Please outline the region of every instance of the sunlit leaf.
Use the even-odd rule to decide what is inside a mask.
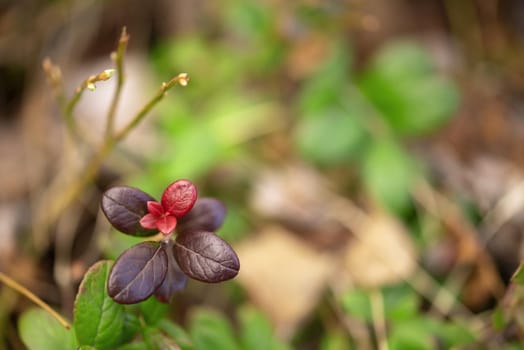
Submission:
[[[176,260],[182,271],[190,277],[205,282],[218,282],[230,279],[237,275],[240,267],[238,258],[232,247],[213,233],[204,231],[199,231],[195,232],[183,232],[177,236],[174,247]]]
[[[73,330],[67,330],[55,319],[48,313],[42,309],[32,308],[22,314],[18,321],[18,327],[21,339],[25,346],[30,350],[70,350],[76,348],[76,341]]]
[[[199,198],[190,212],[184,216],[179,218],[177,228],[178,232],[193,231],[202,231],[215,232],[222,224],[226,214],[226,208],[222,202],[213,198]]]
[[[399,350],[410,349],[431,350],[436,348],[436,342],[437,340],[435,335],[432,331],[433,325],[429,320],[422,318],[416,318],[411,320],[393,324],[392,328],[389,332],[388,341],[390,350]]]
[[[107,295],[106,288],[106,284],[110,268],[112,263],[109,261],[100,261],[94,265],[87,271],[81,284],[75,301],[74,314],[74,325],[76,336],[80,344],[92,346],[100,350],[107,349],[112,349],[122,340],[123,327],[125,316],[125,311],[122,305],[117,304]]]
[[[370,300],[368,295],[365,291],[358,289],[352,289],[343,294],[341,301],[343,309],[350,317],[358,319],[363,321],[370,322],[372,319],[371,307]]]
[[[110,296],[119,303],[126,304],[136,303],[144,300],[151,296],[164,280],[167,270],[167,254],[161,244],[157,242],[143,242],[128,249],[116,260],[110,272],[107,290]]]
[[[176,139],[172,141],[172,147],[175,151],[174,156],[170,156],[164,160],[154,170],[160,172],[161,180],[178,176],[187,176],[192,178],[200,176],[208,172],[219,160],[223,158],[223,147],[217,139],[217,137],[211,129],[202,123],[195,123],[192,127],[188,128],[183,134],[177,135]]]
[[[121,186],[117,187],[112,187],[103,194],[101,206],[102,210],[110,223],[118,230],[127,234],[139,236],[148,236],[153,235],[158,231],[144,229],[139,222],[142,217],[148,213],[147,204],[148,201],[155,201],[155,199],[146,193],[133,187]]]
[[[320,346],[320,350],[343,350],[350,349],[348,336],[346,333],[336,329],[332,330],[328,330],[328,331],[323,338]]]

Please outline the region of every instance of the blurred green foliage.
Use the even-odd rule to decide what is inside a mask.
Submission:
[[[191,79],[189,86],[171,93],[158,107],[159,118],[155,120],[163,151],[146,160],[142,171],[127,182],[157,197],[167,184],[178,178],[189,178],[202,185],[202,194],[211,195],[214,189],[206,186],[216,170],[231,167],[249,167],[265,162],[258,146],[274,134],[284,135],[287,148],[280,161],[304,162],[329,175],[330,169],[357,176],[347,176],[366,197],[400,217],[405,216],[412,206],[411,193],[418,180],[425,176],[423,164],[407,146],[411,141],[426,137],[437,131],[451,119],[460,102],[459,92],[451,80],[438,71],[428,50],[418,42],[405,39],[391,39],[375,49],[367,63],[360,66],[350,34],[352,26],[340,19],[336,2],[307,2],[282,6],[288,13],[276,15],[271,2],[228,0],[215,7],[214,22],[201,31],[188,33],[160,43],[149,56],[160,81],[186,71]],[[88,276],[96,287],[79,293],[80,309],[85,302],[84,323],[92,326],[98,321],[105,329],[81,327],[77,317],[71,330],[65,330],[42,310],[29,310],[19,318],[19,328],[22,340],[29,349],[73,349],[89,349],[94,343],[98,348],[139,349],[155,349],[173,346],[173,338],[182,350],[286,350],[296,345],[278,340],[266,315],[249,305],[238,306],[232,313],[234,324],[222,313],[203,308],[190,309],[186,328],[170,320],[168,307],[151,298],[137,306],[112,305],[104,293],[105,276]],[[422,309],[420,296],[404,283],[374,291],[383,299],[388,349],[474,348],[478,340],[466,324],[436,316]],[[239,186],[219,194],[229,209],[224,226],[218,233],[229,241],[237,240],[250,230],[249,212],[245,205],[246,187]],[[506,305],[499,307],[492,316],[495,329],[501,330],[513,323],[524,329],[524,317],[521,313],[524,296],[524,270],[521,266],[514,276]],[[370,291],[356,288],[344,292],[337,306],[345,315],[371,329],[374,321]],[[351,329],[326,326],[319,342],[320,350],[343,350],[352,348]],[[113,258],[138,241],[135,237],[114,233],[104,245],[106,257]],[[316,56],[299,46],[299,42],[309,46],[321,45]],[[521,344],[504,344],[502,349],[523,349]],[[259,169],[248,169],[241,175],[250,176]],[[118,320],[117,328],[110,328],[112,320]]]
[[[78,346],[73,330],[67,330],[56,320],[44,310],[34,308],[26,311],[20,318],[18,322],[18,327],[21,338],[25,345],[30,349],[34,349],[49,350],[53,349],[58,350],[71,350]]]
[[[169,305],[160,303],[154,296],[137,305],[124,305],[115,303],[106,293],[107,278],[112,261],[99,261],[89,269],[85,276],[75,301],[74,319],[71,329],[66,329],[46,311],[39,309],[30,309],[22,314],[19,320],[19,329],[22,341],[29,350],[113,349],[126,350],[134,349],[143,350],[174,349],[177,345],[183,350],[289,350],[289,347],[277,339],[268,319],[251,305],[245,305],[238,308],[239,332],[234,331],[232,324],[222,313],[208,309],[201,308],[193,310],[187,331],[168,318]]]
[[[148,161],[144,173],[132,180],[135,185],[152,194],[159,193],[165,184],[176,178],[204,179],[217,168],[235,164],[247,165],[259,158],[250,146],[253,141],[271,133],[288,134],[289,147],[300,159],[322,170],[347,169],[358,174],[358,180],[367,195],[396,214],[403,214],[410,208],[412,188],[424,173],[423,167],[405,145],[407,141],[434,132],[451,118],[459,103],[458,91],[450,80],[437,72],[428,51],[416,42],[403,40],[389,42],[375,53],[369,64],[359,71],[355,67],[351,42],[344,36],[332,10],[306,5],[295,5],[292,20],[301,38],[319,32],[324,41],[324,55],[303,76],[293,77],[287,73],[296,38],[285,36],[270,4],[231,0],[219,10],[217,23],[222,23],[217,36],[202,32],[174,38],[159,45],[150,57],[160,77],[172,76],[182,72],[190,73],[191,82],[188,88],[171,95],[160,107],[159,130],[166,152]],[[392,325],[388,340],[391,349],[431,349],[439,341],[447,347],[460,346],[472,342],[472,336],[464,327],[420,314],[417,295],[407,287],[384,289],[386,321]],[[219,314],[201,310],[194,314],[189,327],[189,335],[196,350],[223,349],[284,349],[285,345],[273,343],[270,328],[263,316],[250,309],[242,309],[238,312],[242,335],[238,339],[230,324]],[[224,198],[230,208],[224,229],[219,234],[229,235],[227,240],[239,237],[250,228],[242,206],[242,193],[228,193]],[[342,301],[343,308],[349,315],[367,323],[372,322],[369,297],[364,290],[347,291]],[[351,341],[344,332],[329,329],[320,346],[325,350],[346,349]]]
[[[151,61],[161,81],[186,71],[191,79],[189,86],[172,93],[158,107],[157,129],[163,151],[146,160],[143,172],[135,175],[128,183],[158,197],[165,185],[178,178],[188,178],[203,184],[201,194],[212,195],[213,188],[206,188],[207,178],[220,168],[248,167],[261,161],[255,145],[267,135],[283,134],[286,140],[290,155],[323,171],[333,169],[356,173],[357,188],[361,188],[365,195],[396,214],[403,215],[410,209],[412,188],[424,173],[423,167],[406,145],[413,138],[426,136],[445,124],[452,116],[459,103],[459,94],[451,81],[438,73],[427,50],[416,42],[404,40],[388,42],[377,49],[369,63],[357,70],[354,49],[335,7],[310,4],[289,5],[285,26],[270,3],[229,0],[222,6],[218,6],[212,31],[193,32],[161,42],[151,53]],[[167,343],[166,335],[176,340],[183,349],[284,350],[290,347],[277,340],[266,317],[250,306],[237,309],[238,332],[221,313],[198,308],[191,315],[187,331],[165,317],[168,309],[151,298],[136,308],[127,308],[121,338],[113,340],[122,342],[140,330],[140,339],[122,346],[121,349],[151,349]],[[419,309],[419,297],[406,286],[382,289],[390,349],[431,349],[439,342],[447,347],[466,345],[473,340],[470,334],[463,326],[424,315]],[[244,187],[236,187],[230,192],[221,194],[228,207],[228,214],[223,229],[217,232],[229,241],[239,239],[251,226],[246,212]],[[368,292],[359,289],[347,291],[340,304],[347,315],[367,324],[373,322]],[[322,350],[347,349],[352,342],[348,334],[340,329],[328,329],[319,344]],[[104,244],[106,257],[114,257],[137,241],[125,235],[115,234]],[[321,54],[310,57],[297,48],[297,42],[318,46],[320,40]],[[296,68],[301,62],[307,62],[307,68]],[[296,53],[306,55],[296,61]],[[253,169],[243,172],[249,176]]]
[[[169,151],[149,160],[145,172],[133,180],[136,185],[151,193],[157,193],[163,185],[175,178],[202,178],[217,167],[256,157],[245,144],[270,132],[289,132],[292,136],[290,144],[304,160],[322,168],[345,167],[361,169],[361,181],[371,196],[388,208],[400,213],[409,207],[410,189],[420,172],[417,162],[404,146],[405,137],[421,136],[434,131],[448,121],[457,107],[459,99],[457,90],[450,81],[437,72],[427,51],[417,43],[408,41],[391,42],[379,50],[369,64],[361,71],[355,71],[351,43],[337,31],[336,23],[323,27],[333,13],[314,10],[307,6],[295,6],[294,20],[306,37],[312,33],[321,33],[325,42],[325,57],[319,60],[307,74],[297,80],[286,74],[294,48],[292,40],[282,34],[271,6],[252,2],[229,1],[218,15],[223,26],[219,36],[210,36],[203,32],[185,35],[160,44],[153,53],[152,60],[160,77],[172,76],[180,72],[188,72],[192,80],[189,87],[172,95],[160,107],[159,130],[163,136],[164,148]],[[283,100],[278,94],[286,84],[295,85],[294,92]]]
[[[413,290],[402,284],[397,286],[387,287],[380,291],[384,306],[384,318],[388,325],[388,344],[390,349],[433,349],[438,348],[437,344],[441,344],[445,348],[461,347],[474,344],[476,338],[467,327],[459,323],[445,320],[420,312],[419,297]],[[346,292],[341,299],[342,306],[348,316],[369,324],[373,322],[372,308],[369,291],[357,289]]]

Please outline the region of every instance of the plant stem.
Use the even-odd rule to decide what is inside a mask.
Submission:
[[[119,41],[118,47],[114,57],[116,65],[116,69],[118,76],[117,84],[113,98],[110,107],[108,111],[106,122],[105,137],[106,141],[112,138],[113,134],[115,117],[118,104],[120,98],[121,92],[125,77],[124,72],[124,59],[125,53],[129,39],[129,35],[127,34],[126,27],[123,27]]]
[[[0,281],[9,287],[15,290],[29,299],[47,312],[57,320],[64,328],[69,329],[71,328],[70,324],[59,314],[54,310],[46,303],[33,293],[29,290],[8,276],[1,272],[0,273]]]
[[[160,89],[157,93],[131,120],[123,129],[112,137],[105,139],[104,142],[82,170],[74,181],[69,183],[65,189],[61,190],[63,186],[60,187],[60,192],[49,197],[54,199],[51,204],[47,203],[45,208],[46,216],[44,221],[38,223],[38,230],[46,229],[60,214],[85,188],[94,178],[103,162],[118,142],[125,138],[165,95],[167,91],[177,84],[185,86],[189,80],[186,73],[182,73],[173,78],[167,83],[163,83]]]
[[[166,94],[168,90],[175,86],[177,84],[184,86],[186,86],[189,80],[189,79],[186,73],[181,73],[166,83],[162,83],[161,87],[155,96],[132,118],[128,125],[119,132],[114,136],[114,141],[118,142],[127,136],[130,131],[138,125],[138,124],[151,110]]]
[[[371,307],[373,322],[373,326],[375,333],[375,335],[379,350],[388,350],[389,348],[387,338],[386,325],[384,311],[384,301],[382,293],[379,289],[375,288],[370,292],[370,297]]]

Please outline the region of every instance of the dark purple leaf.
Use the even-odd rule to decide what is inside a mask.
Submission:
[[[169,303],[174,293],[184,288],[187,282],[187,277],[182,271],[179,267],[174,257],[173,246],[173,239],[166,243],[162,243],[165,249],[168,261],[166,277],[160,286],[156,290],[154,294],[158,300],[164,303]]]
[[[108,293],[110,297],[117,302],[123,304],[130,304],[139,302],[148,298],[161,285],[165,278],[167,270],[168,260],[166,252],[163,246],[157,242],[143,242],[132,247],[123,252],[114,264],[110,272],[108,283]]]
[[[237,256],[233,249],[223,240],[211,232],[201,231],[195,232],[182,232],[177,236],[174,247],[176,261],[184,273],[190,277],[205,282],[215,283],[230,279],[236,276],[240,268],[240,264]]]
[[[144,215],[148,214],[147,201],[155,201],[151,196],[144,192],[132,187],[121,186],[111,188],[103,194],[101,206],[102,210],[110,223],[118,230],[127,234],[139,236],[148,236],[156,234],[158,230],[150,230],[143,228],[140,224],[140,220]]]
[[[197,191],[195,186],[189,180],[177,180],[168,186],[162,195],[161,202],[162,206],[166,212],[168,212],[178,217],[184,215],[190,211],[195,203],[197,196]]]
[[[177,228],[178,232],[195,231],[202,231],[215,232],[223,223],[226,213],[226,208],[222,202],[213,198],[201,198],[196,201],[194,206],[189,213],[179,218],[178,221]]]

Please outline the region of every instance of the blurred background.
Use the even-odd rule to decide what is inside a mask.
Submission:
[[[181,177],[193,180],[201,195],[219,197],[228,207],[228,217],[218,234],[232,244],[241,259],[241,272],[235,280],[215,286],[192,281],[171,303],[169,317],[186,328],[197,349],[414,349],[480,348],[523,349],[523,292],[510,280],[522,257],[524,220],[524,2],[517,0],[429,0],[179,1],[172,0],[2,1],[0,12],[0,270],[20,282],[70,319],[76,291],[86,269],[100,259],[113,258],[138,240],[112,230],[99,209],[101,193],[110,186],[126,184],[140,188],[158,198],[167,184]],[[156,93],[162,83],[185,71],[192,80],[186,88],[175,87],[109,156],[73,198],[63,200],[102,141],[107,113],[117,79],[97,83],[95,92],[85,91],[73,114],[81,136],[90,146],[79,149],[66,135],[64,119],[41,63],[47,57],[60,67],[66,97],[70,97],[85,78],[116,65],[110,58],[124,26],[131,37],[125,58],[125,83],[115,120],[118,130]],[[17,326],[18,318],[32,303],[12,290],[0,285],[0,349],[23,349]],[[215,321],[210,343],[200,342],[207,316]]]

